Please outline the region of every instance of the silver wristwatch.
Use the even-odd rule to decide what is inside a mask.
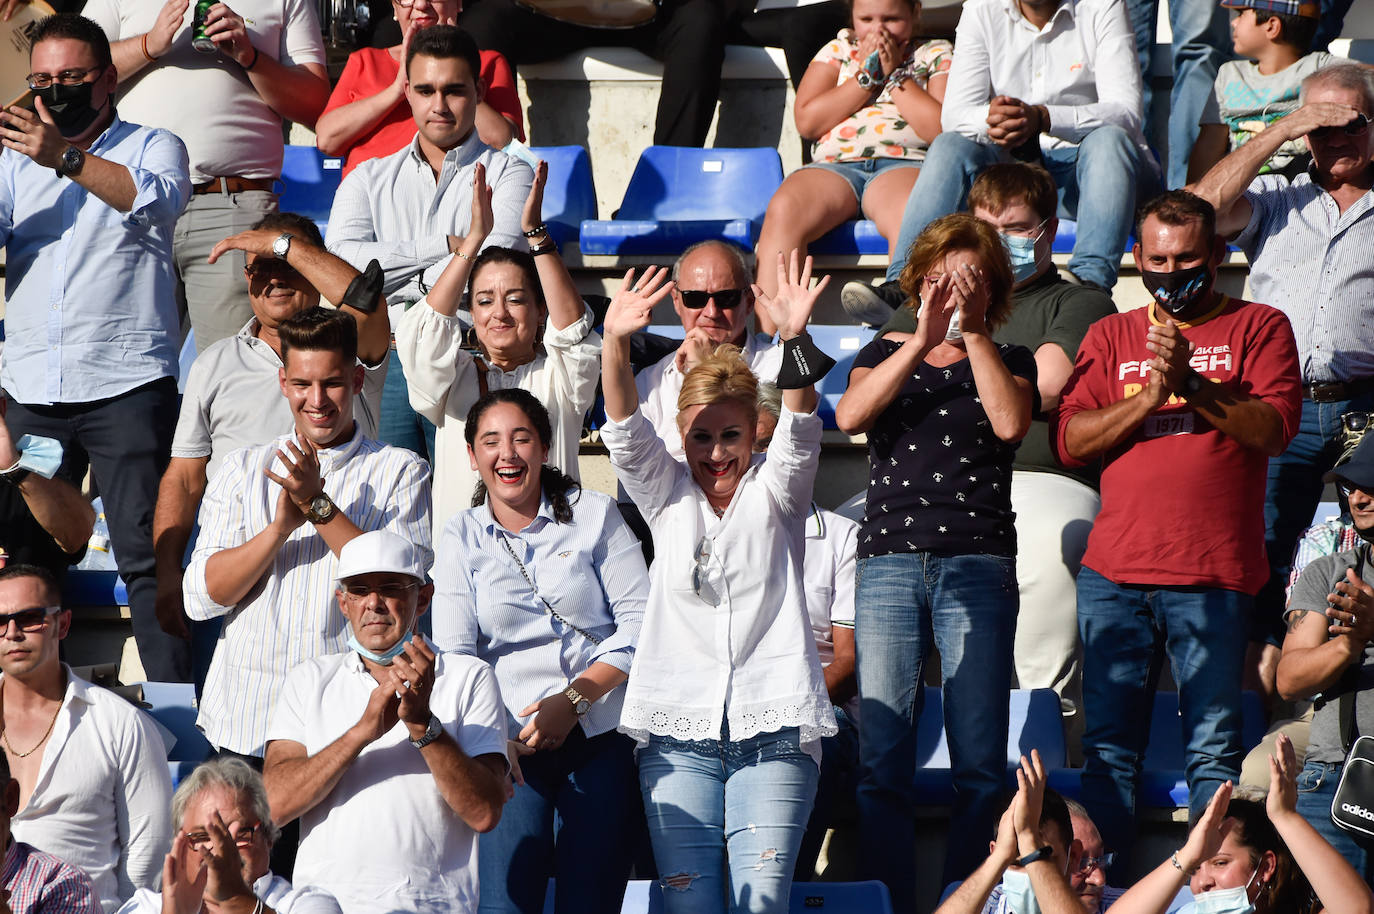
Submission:
[[[288,256],[292,241],[295,236],[290,233],[284,232],[272,243],[272,252],[277,259],[286,260]]]
[[[575,687],[570,684],[565,689],[562,694],[570,701],[576,714],[579,718],[585,714],[590,708],[590,703]]]
[[[416,748],[421,749],[437,740],[442,735],[443,731],[442,724],[435,714],[431,716],[425,732],[423,736],[418,739],[409,739],[411,745]]]

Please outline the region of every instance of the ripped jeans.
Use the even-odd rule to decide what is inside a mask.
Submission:
[[[737,741],[683,741],[655,735],[639,752],[639,775],[651,841],[662,886],[666,914],[716,914],[720,912],[787,912],[796,859],[811,810],[819,773],[816,762],[799,747],[798,730],[790,728]]]

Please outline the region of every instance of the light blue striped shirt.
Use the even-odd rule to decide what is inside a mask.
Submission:
[[[1251,298],[1284,311],[1295,334],[1304,384],[1374,378],[1374,191],[1368,192],[1342,214],[1332,197],[1304,173],[1292,180],[1276,175],[1259,176],[1244,194],[1253,209],[1247,226],[1233,242],[1250,259]]]
[[[177,372],[179,322],[172,259],[173,228],[190,195],[186,148],[171,132],[127,123],[116,117],[89,147],[88,154],[127,167],[136,192],[131,212],[122,213],[71,180],[10,149],[0,154],[0,243],[5,246],[6,345],[0,382],[14,400],[28,404],[83,403],[116,396]]]
[[[508,713],[509,736],[515,737],[524,724],[515,714],[539,699],[561,691],[594,662],[602,662],[629,673],[650,587],[640,544],[621,517],[614,500],[599,492],[584,489],[573,504],[573,523],[557,523],[546,498],[532,524],[515,534],[498,525],[487,503],[456,514],[444,527],[436,553],[433,628],[435,643],[444,649],[475,655],[493,666]],[[622,684],[594,704],[580,723],[589,738],[617,728],[625,689]],[[541,597],[566,621],[602,639],[598,645],[551,616]],[[536,587],[534,592],[498,537],[504,537]]]
[[[263,577],[240,603],[231,607],[216,603],[208,593],[204,571],[211,555],[241,545],[266,528],[275,515],[280,488],[263,473],[269,467],[279,476],[285,472],[275,454],[290,436],[283,436],[264,446],[242,448],[231,453],[210,482],[199,513],[201,531],[184,582],[186,612],[196,621],[225,616],[201,700],[198,724],[212,744],[243,754],[262,755],[270,713],[290,670],[304,661],[347,650],[347,623],[334,598],[338,559],[311,523],[304,523],[283,543]],[[349,442],[318,451],[325,491],[341,511],[363,531],[388,529],[420,547],[427,565],[431,559],[430,478],[428,463],[407,449],[388,446],[364,436],[356,427]]]

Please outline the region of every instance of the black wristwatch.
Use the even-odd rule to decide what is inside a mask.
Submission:
[[[84,165],[85,153],[77,147],[69,145],[62,154],[55,170],[58,177],[70,177],[80,173]]]
[[[1034,862],[1044,859],[1051,859],[1054,855],[1053,847],[1047,844],[1029,853],[1015,861],[1015,865],[1023,868]]]
[[[1185,396],[1195,394],[1201,390],[1205,380],[1198,372],[1190,368],[1184,380],[1184,392]]]

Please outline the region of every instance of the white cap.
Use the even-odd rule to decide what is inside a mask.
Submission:
[[[420,549],[399,535],[385,530],[364,532],[346,544],[341,551],[338,564],[337,578],[341,581],[356,576],[379,572],[404,574],[423,582],[426,575]]]

